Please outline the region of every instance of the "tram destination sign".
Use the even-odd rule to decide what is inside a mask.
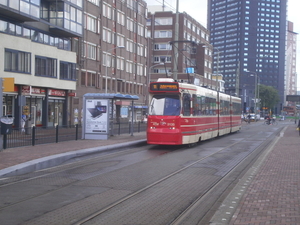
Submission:
[[[164,83],[151,83],[150,86],[150,90],[153,91],[179,91],[179,87],[178,83],[174,83],[166,82]]]
[[[296,102],[300,102],[300,95],[286,95],[286,101]]]

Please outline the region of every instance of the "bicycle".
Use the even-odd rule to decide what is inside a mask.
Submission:
[[[264,125],[276,125],[279,123],[275,120],[277,119],[271,119],[269,120],[265,120]]]

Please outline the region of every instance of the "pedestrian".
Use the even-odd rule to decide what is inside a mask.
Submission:
[[[251,115],[249,113],[247,117],[248,119],[248,123],[250,124],[251,119]]]
[[[299,118],[297,129],[299,132],[299,137],[300,135],[300,120]]]
[[[21,132],[25,132],[25,123],[27,119],[26,115],[24,114],[22,114],[21,121]]]
[[[268,125],[272,124],[271,123],[271,118],[269,114],[268,113],[265,117],[266,123]]]

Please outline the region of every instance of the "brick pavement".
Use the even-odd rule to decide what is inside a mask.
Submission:
[[[243,196],[231,220],[230,225],[266,225],[270,224],[281,225],[293,225],[300,224],[300,148],[300,139],[298,131],[296,131],[296,125],[288,125],[282,136],[267,156],[254,176],[246,192]]]

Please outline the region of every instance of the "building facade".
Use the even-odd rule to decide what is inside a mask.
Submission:
[[[159,78],[164,77],[169,77],[182,82],[193,83],[215,89],[216,87],[216,81],[212,80],[212,55],[211,46],[209,43],[209,31],[192,17],[186,13],[178,13],[178,34],[176,34],[176,14],[171,11],[156,11],[157,7],[152,10],[150,5],[149,10],[147,23],[149,42],[149,57],[148,61],[149,69],[149,78],[148,82],[155,81]]]
[[[87,93],[106,93],[108,94],[117,93],[133,95],[137,95],[140,99],[134,102],[135,106],[134,120],[140,121],[147,110],[146,98],[147,94],[146,72],[147,66],[146,62],[148,50],[147,51],[146,3],[143,1],[123,1],[107,0],[103,1],[95,0],[84,0],[84,26],[83,37],[76,40],[80,48],[76,49],[78,59],[76,95],[72,100],[71,105],[72,110],[70,114],[71,122],[75,124],[81,122],[82,117],[83,95]],[[114,117],[119,121],[128,121],[131,117],[131,112],[130,101],[120,101],[114,102]]]
[[[278,90],[280,98],[280,102],[273,111],[277,114],[280,113],[283,105],[285,104],[285,89],[286,85],[285,80],[286,26],[287,0],[208,0],[208,28],[211,32],[211,36],[210,42],[219,53],[220,60],[218,70],[223,75],[225,91],[230,93],[238,89],[239,95],[244,100],[244,111],[250,111],[254,112],[255,88],[258,83],[273,87]],[[214,54],[214,73],[216,73],[216,54]]]
[[[296,64],[296,60],[297,40],[297,36],[298,34],[294,32],[293,26],[293,22],[288,21],[287,37],[286,64],[286,95],[297,95],[297,81]],[[287,102],[288,107],[289,106],[295,106],[295,102]]]
[[[14,125],[18,127],[21,123],[22,114],[30,121],[30,125],[43,126],[68,125],[68,120],[69,104],[70,98],[69,94],[76,89],[76,53],[72,51],[73,45],[72,38],[78,38],[82,36],[82,23],[83,9],[82,0],[68,0],[62,1],[40,0],[0,0],[0,60],[2,64],[0,71],[0,78],[14,78],[14,82],[13,89],[8,92],[3,93],[2,112],[4,116],[10,116],[14,117]]]

